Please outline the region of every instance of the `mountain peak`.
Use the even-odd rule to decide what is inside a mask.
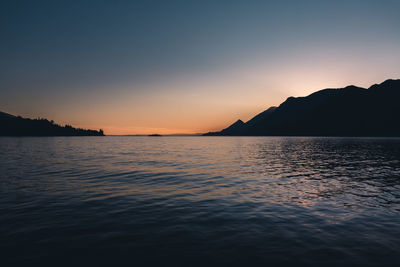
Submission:
[[[400,97],[400,80],[387,80],[382,83],[374,85],[367,89],[351,85],[343,88],[325,89],[316,92],[304,97],[289,97],[277,108],[271,108],[260,113],[244,124],[240,119],[227,128],[219,132],[210,133],[206,135],[247,135],[269,136],[273,135],[280,136],[390,136],[400,136],[400,126],[397,121],[400,116],[400,107],[397,102]]]
[[[382,88],[389,88],[396,87],[400,87],[400,79],[388,79],[383,82],[379,84],[375,84],[370,87],[369,90],[378,90]]]
[[[240,125],[245,123],[240,119],[239,119],[233,124],[232,123],[232,127],[234,125]]]
[[[346,87],[342,89],[347,90],[356,90],[363,89],[363,90],[365,89],[354,85],[348,85],[350,86],[346,86]]]

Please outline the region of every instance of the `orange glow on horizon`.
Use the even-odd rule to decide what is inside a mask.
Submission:
[[[97,127],[93,129],[103,129],[104,133],[107,135],[139,135],[160,134],[164,135],[179,134],[197,134],[201,132],[194,132],[190,130],[184,129],[161,128],[157,128],[135,127],[122,127],[110,126],[102,127]],[[90,128],[88,127],[81,127],[84,128]]]
[[[389,78],[398,79],[398,70],[400,66],[400,55],[390,61],[380,57],[374,61],[378,71],[370,72],[370,59],[361,54],[330,54],[325,50],[314,50],[303,55],[280,58],[275,61],[262,60],[246,62],[210,73],[204,74],[195,73],[178,75],[171,78],[155,77],[146,84],[137,84],[133,81],[125,84],[116,84],[94,93],[86,88],[76,88],[72,91],[65,90],[65,95],[45,95],[38,101],[29,101],[29,97],[15,105],[5,106],[3,111],[16,115],[33,118],[43,117],[63,125],[69,124],[75,127],[90,129],[102,129],[106,135],[191,134],[196,134],[222,130],[239,119],[245,122],[272,106],[278,106],[290,96],[298,97],[308,95],[316,91],[327,88],[340,88],[349,85],[354,85],[367,88],[375,83],[380,83]],[[383,66],[390,70],[385,70]]]

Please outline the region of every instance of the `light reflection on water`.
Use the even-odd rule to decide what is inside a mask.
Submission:
[[[355,265],[398,265],[400,261],[400,139],[365,138],[225,137],[56,137],[43,138],[0,138],[0,227],[1,249],[6,253],[5,262],[13,265],[26,263],[105,264],[161,263],[190,264],[226,264],[267,263],[286,265]]]

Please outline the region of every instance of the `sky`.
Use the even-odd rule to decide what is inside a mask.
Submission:
[[[70,124],[76,127],[103,129],[106,134],[199,133],[223,129],[238,119],[246,121],[269,107],[278,105],[290,96],[304,96],[323,88],[340,88],[351,84],[364,87],[390,79],[400,79],[400,1],[377,0],[317,1],[250,1],[206,1],[151,1],[83,1],[34,1],[2,0],[0,4],[0,111],[31,118],[44,117],[62,124]]]

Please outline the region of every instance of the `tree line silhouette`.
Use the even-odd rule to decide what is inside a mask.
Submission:
[[[52,120],[50,120],[43,118],[32,119],[28,118],[23,118],[20,116],[14,116],[8,113],[0,112],[0,136],[105,136],[103,131],[101,128],[99,131],[95,130],[75,128],[70,125],[60,126],[62,125],[57,124]]]

